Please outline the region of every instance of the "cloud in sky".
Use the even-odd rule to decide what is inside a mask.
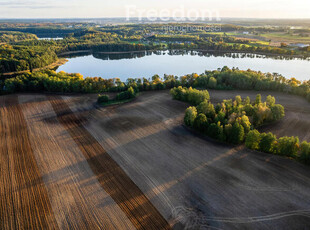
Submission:
[[[264,18],[310,18],[310,0],[170,0],[168,1],[160,0],[76,0],[0,0],[0,18],[49,18],[96,17],[126,17],[126,6],[133,5],[140,9],[149,10],[153,9],[159,11],[163,9],[172,10],[183,6],[188,10],[193,9],[202,10],[200,9],[217,10],[221,17],[244,17],[253,18],[257,17]]]

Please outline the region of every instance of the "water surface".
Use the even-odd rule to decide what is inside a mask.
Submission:
[[[290,59],[272,58],[260,55],[246,54],[226,54],[224,55],[204,54],[196,52],[164,51],[153,53],[155,52],[132,54],[90,54],[82,56],[70,57],[68,62],[57,69],[58,72],[63,71],[71,73],[80,73],[85,77],[94,77],[113,78],[117,77],[124,81],[128,78],[140,78],[144,77],[149,78],[156,74],[162,76],[165,74],[171,74],[177,76],[181,76],[187,74],[196,73],[200,74],[207,70],[213,70],[227,66],[231,68],[235,67],[244,70],[250,69],[258,71],[282,74],[286,78],[294,77],[300,80],[310,80],[310,61],[296,58]]]

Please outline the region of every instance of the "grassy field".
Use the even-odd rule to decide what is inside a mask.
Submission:
[[[281,43],[288,43],[286,44],[295,43],[301,43],[310,44],[310,35],[307,37],[296,35],[284,33],[268,33],[264,34],[261,34],[259,35],[269,40],[271,40],[272,45],[278,45]]]
[[[189,104],[172,100],[167,91],[142,93],[136,100],[128,103],[99,109],[94,106],[97,99],[96,95],[71,96],[21,95],[0,96],[0,103],[0,158],[1,178],[0,219],[1,229],[198,229],[310,229],[310,172],[308,167],[289,159],[248,150],[241,146],[235,147],[211,142],[193,134],[182,126],[184,111]],[[269,127],[262,127],[267,131],[271,131],[279,135],[298,135],[300,139],[310,141],[310,122],[309,118],[310,104],[301,98],[280,93],[262,92],[263,99],[271,93],[286,109],[285,119]],[[213,103],[239,95],[255,97],[258,92],[244,91],[222,91],[210,90]]]

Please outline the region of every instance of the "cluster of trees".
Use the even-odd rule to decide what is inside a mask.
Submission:
[[[31,71],[37,68],[41,68],[51,64],[58,60],[57,56],[54,49],[48,46],[35,46],[13,45],[0,45],[0,74],[3,73],[21,71],[29,70]]]
[[[74,93],[99,93],[108,91],[114,84],[113,79],[93,78],[85,78],[85,80],[81,74],[70,74],[63,72],[56,73],[57,72],[48,70],[49,71],[31,73],[27,73],[14,78],[7,79],[0,85],[2,89],[6,92],[28,92],[26,91],[35,92],[44,92],[42,91],[51,92]]]
[[[287,48],[283,48],[267,46],[250,45],[243,42],[241,43],[235,43],[217,42],[201,41],[197,43],[197,45],[199,49],[216,51],[229,52],[237,52],[258,53],[268,54],[287,55],[294,55],[298,54],[298,52]]]
[[[194,105],[198,105],[203,102],[205,101],[209,101],[210,97],[209,92],[206,90],[201,90],[193,89],[192,87],[188,88],[180,86],[179,87],[171,89],[170,93],[175,100],[179,100],[187,102]]]
[[[124,101],[135,98],[137,92],[131,87],[130,87],[125,91],[121,92],[116,95],[115,99],[111,100],[107,94],[102,95],[98,95],[97,103],[98,102],[100,104],[105,104],[109,102],[119,102]]]
[[[310,143],[305,141],[301,143],[300,142],[298,137],[290,137],[284,136],[286,137],[277,138],[274,134],[270,133],[261,133],[255,129],[250,131],[246,137],[245,143],[248,148],[259,151],[278,155],[290,157],[298,160],[306,164],[310,164]]]
[[[286,137],[277,138],[273,133],[259,133],[256,128],[268,122],[276,121],[283,118],[285,114],[283,106],[275,103],[275,98],[269,95],[264,103],[259,93],[252,104],[249,97],[243,100],[240,96],[236,96],[235,100],[225,100],[215,106],[208,100],[205,100],[197,106],[191,106],[186,109],[184,119],[185,124],[201,133],[219,141],[235,144],[240,144],[244,142],[248,148],[264,152],[290,157],[297,159],[306,164],[310,164],[310,143],[306,142],[300,143],[298,137]],[[172,98],[183,100],[179,95],[182,95],[183,87],[171,89]]]
[[[38,39],[36,35],[27,33],[16,32],[8,31],[0,31],[0,43],[6,43],[17,42],[27,40],[34,40]]]
[[[268,122],[276,121],[284,117],[284,106],[275,103],[275,98],[271,96],[268,96],[266,102],[261,102],[261,95],[258,94],[254,103],[251,103],[249,96],[243,100],[240,96],[236,96],[235,100],[225,100],[215,106],[208,100],[203,101],[195,107],[195,106],[190,107],[186,110],[184,120],[185,124],[217,140],[234,144],[239,144],[243,142],[248,134],[253,128],[258,127]],[[175,95],[175,89],[171,89],[171,93],[175,99],[179,99],[173,95]]]
[[[130,87],[125,91],[121,92],[117,94],[116,99],[117,101],[118,99],[118,101],[131,99],[136,97],[136,93],[134,89],[131,87]]]

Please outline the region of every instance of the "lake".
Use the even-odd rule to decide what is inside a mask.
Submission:
[[[181,76],[187,74],[196,73],[200,74],[207,70],[215,70],[224,66],[231,68],[235,67],[244,70],[250,69],[258,71],[282,74],[286,78],[294,77],[300,80],[310,80],[310,63],[309,59],[305,60],[295,58],[291,59],[271,58],[263,55],[247,54],[225,54],[219,55],[197,52],[171,51],[159,51],[155,52],[118,54],[106,54],[102,53],[90,54],[84,54],[75,56],[67,57],[69,61],[57,69],[57,72],[62,71],[73,73],[80,73],[85,77],[120,78],[123,82],[128,78],[140,78],[144,77],[149,78],[156,74],[162,77],[165,73],[177,76]]]

